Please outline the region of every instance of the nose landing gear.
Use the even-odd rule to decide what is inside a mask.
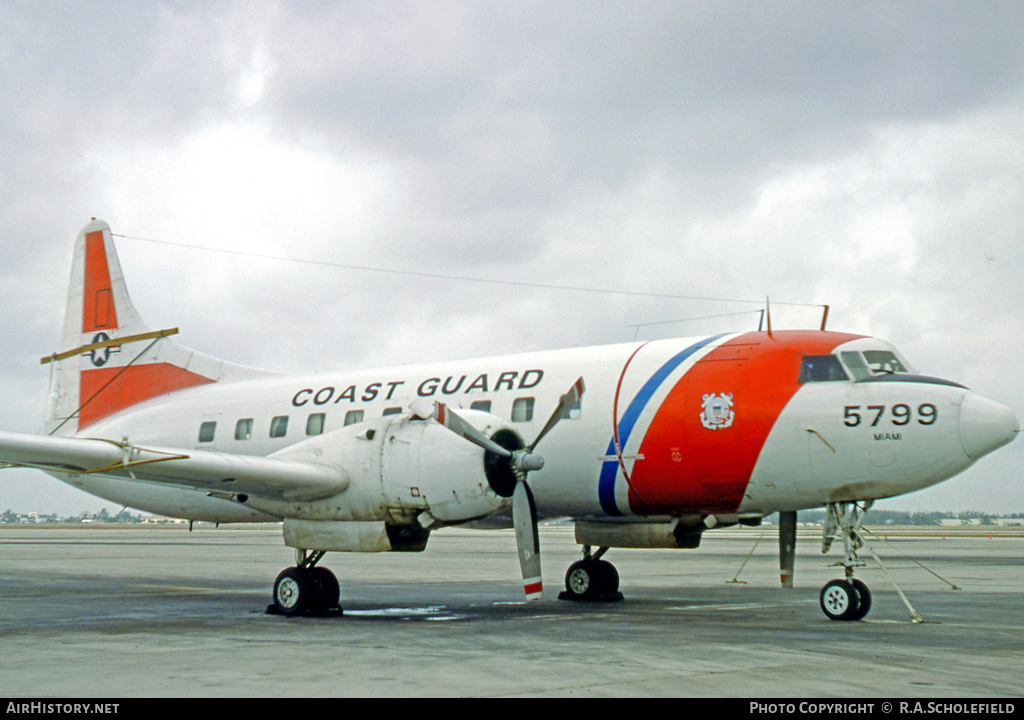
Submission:
[[[827,506],[821,552],[826,553],[830,548],[836,533],[840,531],[844,544],[845,560],[838,564],[845,568],[845,579],[832,580],[825,585],[820,594],[821,609],[829,619],[839,621],[862,620],[871,608],[871,594],[865,583],[853,577],[855,567],[862,567],[866,564],[857,558],[857,551],[865,544],[860,530],[863,517],[874,501],[869,501],[861,505],[855,502],[842,502],[832,503]]]

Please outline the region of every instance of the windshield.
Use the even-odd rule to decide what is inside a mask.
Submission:
[[[870,350],[866,350],[863,354],[872,373],[876,375],[881,374],[906,373],[909,372],[903,365],[893,352],[881,350],[874,351]]]
[[[858,381],[879,375],[896,374],[906,374],[910,372],[892,351],[884,350],[866,350],[862,352],[852,351],[845,351],[840,353],[844,363]]]

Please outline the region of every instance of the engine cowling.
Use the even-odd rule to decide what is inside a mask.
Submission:
[[[515,479],[507,461],[470,443],[433,421],[404,416],[381,428],[381,482],[388,506],[403,511],[427,511],[435,519],[443,523],[461,522],[490,515],[505,506],[515,487]],[[464,418],[503,447],[513,450],[523,448],[523,440],[497,416],[478,411],[460,411]]]

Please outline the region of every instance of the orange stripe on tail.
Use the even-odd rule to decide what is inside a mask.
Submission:
[[[102,230],[86,234],[84,291],[83,306],[83,334],[105,329],[118,328],[117,316]]]

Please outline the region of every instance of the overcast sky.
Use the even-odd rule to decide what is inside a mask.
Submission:
[[[774,327],[816,327],[820,310],[781,303],[830,304],[830,329],[875,335],[896,344],[920,372],[954,379],[1024,414],[1022,293],[1024,230],[1024,3],[1008,2],[427,2],[4,2],[0,4],[0,300],[1,430],[36,432],[42,423],[48,374],[38,359],[56,349],[74,236],[93,215],[111,224],[134,302],[152,328],[181,327],[180,341],[209,354],[278,371],[317,371],[631,340],[637,324],[745,312],[731,317],[641,327],[641,338],[757,329],[757,302],[772,298]],[[879,507],[1024,512],[1024,443],[1016,442],[944,485]],[[70,512],[110,506],[36,472],[6,470],[0,477],[0,509]],[[600,293],[451,280],[239,256],[180,245],[431,274],[608,290]],[[636,292],[749,301],[714,302],[640,295]]]

